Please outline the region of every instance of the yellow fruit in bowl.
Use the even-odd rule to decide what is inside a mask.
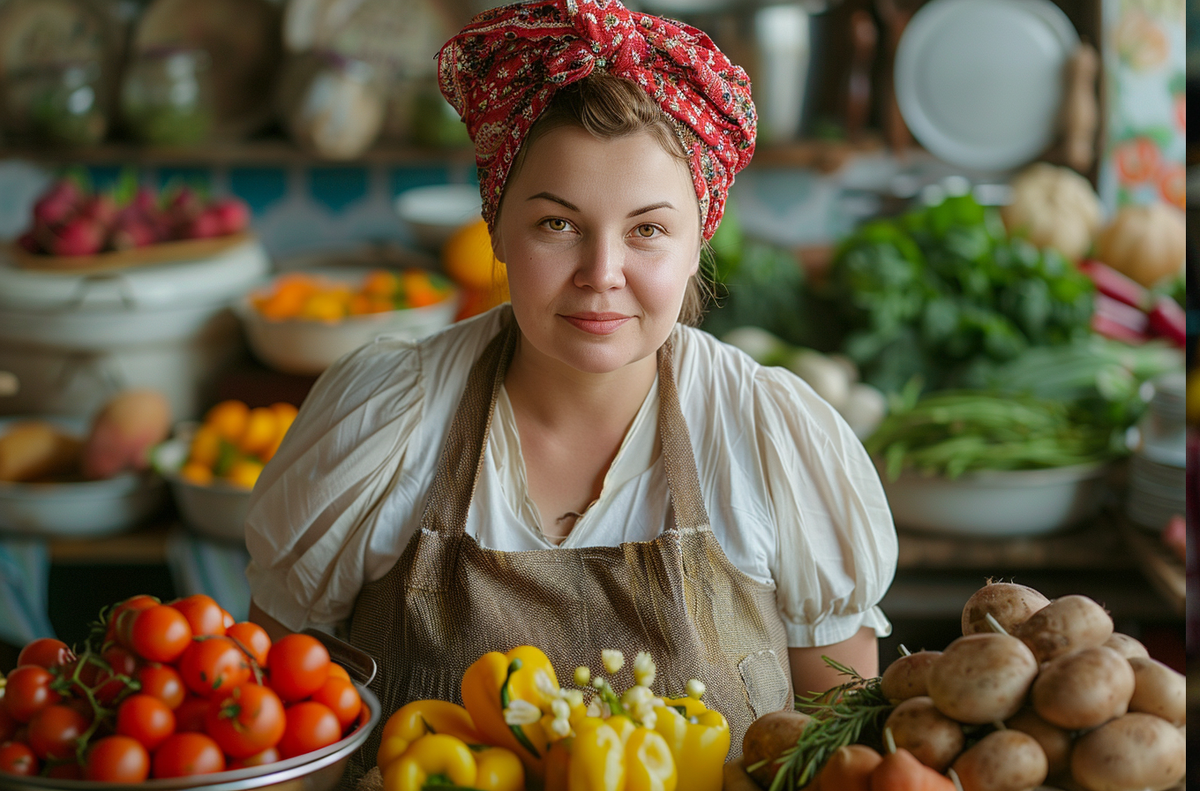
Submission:
[[[443,266],[446,273],[466,289],[487,290],[507,285],[506,266],[496,258],[492,249],[490,235],[485,221],[481,219],[460,228],[445,244],[442,251]]]
[[[242,458],[232,463],[225,478],[234,485],[246,489],[252,489],[262,471],[264,466],[262,462],[257,460]]]
[[[217,461],[220,449],[221,437],[214,425],[206,424],[196,429],[192,437],[189,452],[188,462],[208,468],[210,471]]]
[[[280,433],[278,424],[280,419],[274,410],[268,407],[253,408],[249,413],[246,428],[238,444],[239,450],[249,454],[256,454],[269,447]]]
[[[194,461],[189,461],[180,470],[179,474],[181,478],[191,483],[204,486],[208,485],[213,481],[214,475],[211,467]]]
[[[219,403],[210,409],[204,418],[204,423],[212,427],[221,438],[236,444],[240,439],[245,430],[249,417],[249,407],[244,403],[237,400],[228,400]]]

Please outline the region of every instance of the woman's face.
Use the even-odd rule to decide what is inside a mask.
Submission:
[[[586,373],[609,373],[653,355],[667,338],[678,316],[689,277],[698,271],[701,242],[698,206],[687,164],[670,155],[649,132],[600,141],[580,127],[566,126],[553,129],[533,142],[520,169],[507,184],[493,239],[496,255],[506,264],[513,310],[530,353],[541,355]]]

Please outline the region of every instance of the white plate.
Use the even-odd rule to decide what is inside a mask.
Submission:
[[[905,29],[896,55],[895,86],[900,111],[913,134],[930,152],[952,164],[982,170],[1005,170],[1023,165],[1040,155],[1053,140],[1063,92],[1064,67],[1080,40],[1065,12],[1048,0],[933,0],[918,11]]]

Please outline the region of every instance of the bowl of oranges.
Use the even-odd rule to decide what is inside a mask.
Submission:
[[[286,273],[275,278],[269,285],[248,295],[239,308],[251,350],[267,365],[286,374],[317,375],[342,356],[383,335],[415,340],[452,324],[458,307],[459,290],[447,277],[417,267],[399,270],[340,267]]]
[[[174,437],[155,447],[151,454],[152,466],[167,480],[183,521],[196,532],[221,540],[239,542],[244,541],[244,526],[251,492],[264,466],[274,455],[297,413],[295,405],[281,402],[264,407],[251,408],[239,400],[227,400],[212,406],[201,423],[190,422],[177,425]]]

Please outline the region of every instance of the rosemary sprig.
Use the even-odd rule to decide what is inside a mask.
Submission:
[[[795,746],[784,752],[778,760],[779,768],[768,791],[798,791],[810,782],[833,753],[842,746],[858,743],[865,734],[873,738],[877,735],[882,723],[895,707],[880,691],[880,678],[865,679],[853,669],[823,655],[822,660],[850,680],[823,693],[810,693],[796,697],[796,708],[813,716],[813,720],[805,727]]]

